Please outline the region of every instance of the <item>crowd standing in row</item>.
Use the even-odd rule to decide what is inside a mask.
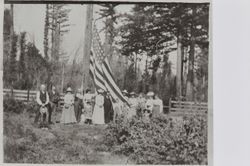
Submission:
[[[141,93],[138,95],[134,92],[128,93],[127,90],[122,91],[125,98],[128,102],[125,103],[120,101],[118,98],[114,99],[109,92],[105,92],[104,90],[100,89],[97,90],[96,94],[91,93],[90,89],[87,89],[85,92],[80,89],[79,88],[74,95],[72,89],[68,87],[65,94],[64,99],[64,103],[60,120],[60,123],[65,124],[79,123],[96,124],[106,124],[116,120],[118,116],[122,116],[125,118],[129,119],[135,116],[137,116],[149,118],[163,112],[163,103],[161,99],[153,92],[148,92],[147,95]],[[49,93],[48,91],[47,93],[45,85],[41,85],[40,91],[37,92],[36,100],[39,107],[35,119],[35,123],[37,123],[41,115],[42,127],[47,123],[44,122],[48,122],[49,124],[53,124],[51,118],[52,112],[56,112],[58,105],[59,107],[60,96],[56,89],[54,85]]]

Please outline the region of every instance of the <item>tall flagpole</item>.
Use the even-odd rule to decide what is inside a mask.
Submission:
[[[86,21],[85,33],[83,34],[85,35],[84,40],[84,47],[83,64],[83,77],[82,86],[84,90],[90,86],[89,65],[90,67],[89,61],[90,63],[90,55],[92,39],[92,29],[93,11],[93,4],[87,4]]]

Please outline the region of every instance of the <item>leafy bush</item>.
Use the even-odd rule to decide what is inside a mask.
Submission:
[[[110,124],[107,128],[106,136],[106,140],[105,144],[116,152],[129,156],[129,158],[138,164],[207,164],[207,122],[206,118],[202,117],[187,117],[183,119],[178,120],[163,116],[153,118],[149,121],[137,118],[134,118],[128,121],[121,118],[115,123]]]
[[[38,110],[38,106],[36,102],[29,102],[26,106],[26,111],[30,113],[34,113]]]
[[[22,113],[25,106],[23,102],[21,101],[15,100],[14,98],[7,96],[6,96],[3,101],[3,107],[5,112],[9,112]]]
[[[35,113],[38,108],[37,107],[37,103],[33,101],[30,102],[25,104],[25,103],[19,100],[16,100],[12,97],[8,95],[5,95],[4,98],[3,103],[4,111],[6,112],[23,113],[24,111],[24,110],[30,113]]]

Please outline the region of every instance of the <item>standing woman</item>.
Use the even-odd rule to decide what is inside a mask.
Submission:
[[[153,116],[156,115],[160,115],[158,114],[163,113],[163,102],[159,97],[158,95],[155,95],[154,100],[153,115]]]
[[[85,94],[83,98],[84,112],[84,119],[81,121],[91,124],[92,122],[93,106],[92,97],[93,99],[93,93],[92,95],[90,89],[87,89]]]
[[[138,105],[138,102],[136,97],[134,96],[136,95],[133,91],[132,93],[131,91],[129,100],[130,106],[130,108],[128,114],[128,118],[133,118],[131,117],[136,116],[136,109]]]
[[[152,116],[153,109],[154,105],[154,92],[148,92],[147,94],[148,98],[145,105],[146,105],[145,111],[144,112],[144,116],[147,118]]]
[[[93,124],[105,124],[104,119],[104,99],[103,92],[105,92],[101,89],[100,89],[96,92],[98,92],[97,96],[95,98],[95,104],[92,118]]]
[[[69,87],[68,86],[66,93],[64,97],[64,105],[61,118],[60,123],[65,124],[76,123],[76,119],[74,109],[74,95],[72,93],[72,89]]]

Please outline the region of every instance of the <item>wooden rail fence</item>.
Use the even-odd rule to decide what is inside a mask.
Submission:
[[[208,110],[208,105],[206,102],[202,102],[184,101],[178,101],[170,99],[169,102],[169,106],[164,106],[164,109],[168,109],[168,112],[171,114],[179,114],[183,115],[184,114],[206,114]],[[34,102],[36,99],[36,95],[37,91],[29,91],[29,92],[26,90],[13,90],[13,95],[12,93],[11,89],[3,89],[3,95],[7,95],[11,96],[12,94],[14,98],[14,99],[19,100],[26,102]],[[62,92],[60,95],[60,106],[63,106],[64,103],[63,98],[64,94]]]
[[[180,101],[172,100],[170,97],[169,104],[169,113],[172,114],[203,114],[207,114],[208,108],[208,104],[206,102],[202,102],[186,101]]]
[[[19,100],[26,102],[32,102],[36,100],[36,95],[37,91],[31,91],[23,90],[19,90],[13,89],[13,94],[12,93],[11,89],[3,89],[3,95],[7,95],[11,96],[13,95],[14,99]],[[63,98],[64,94],[62,92],[60,95],[60,105],[63,105]]]

